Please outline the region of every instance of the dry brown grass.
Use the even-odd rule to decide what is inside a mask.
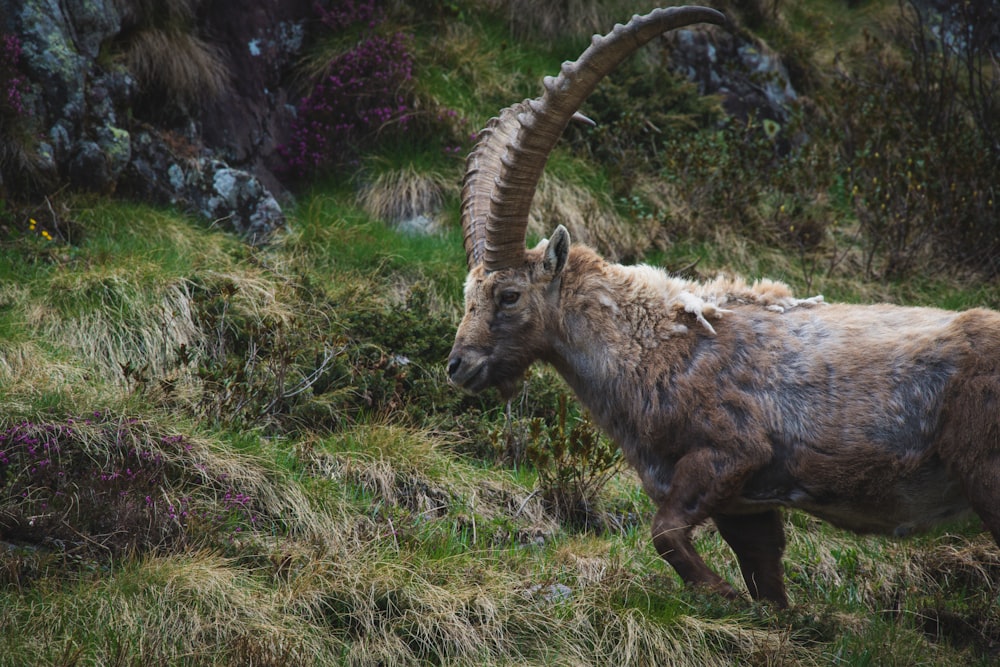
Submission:
[[[574,242],[584,243],[594,248],[613,261],[642,256],[651,244],[649,240],[658,234],[658,223],[650,219],[647,224],[627,222],[617,213],[609,195],[602,191],[595,192],[592,188],[553,175],[543,174],[536,193],[529,219],[528,233],[541,237],[547,237],[560,223],[567,228]]]
[[[5,341],[0,341],[0,393],[6,410],[12,413],[21,414],[30,411],[32,404],[43,396],[60,396],[68,403],[79,401],[81,405],[93,400],[95,392],[88,391],[87,373],[77,365],[56,356],[38,341]]]
[[[429,232],[435,230],[440,223],[446,198],[456,196],[458,191],[457,179],[434,171],[419,170],[411,164],[406,166],[379,171],[363,184],[358,196],[360,206],[372,217],[396,226],[412,224],[414,220],[424,218]]]
[[[180,281],[163,287],[158,297],[147,293],[127,276],[117,273],[89,276],[98,282],[88,285],[81,282],[68,290],[105,289],[106,301],[99,307],[67,317],[50,308],[38,308],[29,323],[38,329],[45,339],[67,347],[89,361],[102,377],[127,380],[126,367],[147,375],[161,377],[176,366],[178,350],[183,346],[195,351],[203,348],[205,335],[194,321],[189,286]],[[88,278],[77,275],[78,280]]]
[[[566,0],[562,2],[539,2],[535,0],[490,0],[489,4],[493,9],[505,12],[514,35],[520,38],[549,40],[581,37],[585,38],[597,33],[605,34],[615,23],[625,23],[634,13],[648,11],[656,5],[650,5],[645,8],[627,0]]]
[[[182,25],[191,22],[195,17],[199,6],[203,4],[203,0],[113,0],[122,16],[124,25]]]
[[[342,651],[343,644],[323,628],[298,615],[295,607],[289,608],[286,591],[265,586],[263,582],[219,555],[201,552],[169,557],[149,557],[117,569],[116,574],[76,588],[52,592],[31,608],[23,611],[22,621],[38,629],[28,643],[33,649],[30,660],[39,664],[141,664],[292,665],[315,664]],[[29,652],[18,652],[23,660]]]
[[[219,49],[191,33],[171,28],[164,29],[151,27],[139,31],[130,38],[125,53],[125,62],[142,90],[169,104],[188,110],[198,109],[218,98],[229,85],[231,75]]]

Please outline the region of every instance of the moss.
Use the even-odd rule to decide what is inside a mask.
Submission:
[[[113,172],[118,173],[127,166],[131,156],[131,152],[130,133],[124,129],[108,125],[104,128],[110,136],[109,139],[100,143],[101,147],[108,159]]]

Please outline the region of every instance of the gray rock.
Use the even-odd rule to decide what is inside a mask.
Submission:
[[[414,235],[428,235],[433,234],[439,231],[439,226],[433,218],[425,214],[418,214],[401,221],[397,224],[397,230],[404,233]]]
[[[120,182],[121,187],[136,197],[155,202],[175,206],[195,214],[212,223],[238,234],[253,244],[262,244],[270,240],[276,230],[286,228],[287,220],[278,201],[255,175],[208,156],[192,156],[182,160],[165,147],[163,140],[149,129],[137,134],[132,141],[134,153]]]
[[[80,141],[73,152],[68,164],[68,171],[69,181],[72,186],[78,189],[95,192],[107,192],[113,185],[106,158],[99,146],[93,141]]]

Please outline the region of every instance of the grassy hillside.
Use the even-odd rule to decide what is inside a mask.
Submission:
[[[0,665],[266,664],[985,665],[1000,658],[1000,549],[972,522],[905,542],[846,534],[800,513],[787,514],[790,610],[720,600],[685,588],[653,549],[648,534],[652,507],[609,443],[596,433],[552,371],[537,367],[509,407],[494,394],[469,399],[447,385],[443,366],[458,321],[465,259],[457,219],[458,186],[469,135],[502,106],[538,92],[538,79],[581,50],[584,35],[626,3],[569,2],[576,23],[525,14],[540,3],[436,2],[423,17],[405,3],[388,3],[384,29],[408,32],[415,65],[407,103],[420,112],[407,133],[364,137],[352,162],[301,186],[287,232],[269,247],[256,249],[183,213],[64,193],[30,211],[4,210],[0,257]],[[611,254],[704,274],[726,271],[785,279],[799,291],[858,301],[878,299],[959,307],[1000,305],[1000,287],[989,270],[920,248],[903,265],[863,234],[874,225],[847,174],[895,163],[867,154],[849,164],[835,161],[837,134],[816,131],[810,148],[777,163],[748,128],[720,125],[715,106],[672,77],[662,79],[654,93],[673,99],[672,127],[650,155],[637,151],[626,119],[609,120],[618,135],[571,135],[557,151],[542,187],[533,234],[546,234],[554,219],[587,219],[594,243]],[[816,46],[800,68],[817,107],[837,98],[824,69],[894,14],[896,2],[753,2],[772,17],[755,30],[788,51]],[[732,554],[710,525],[697,532],[697,548],[715,570],[742,586]],[[424,237],[397,230],[394,223],[430,201],[438,232]],[[612,101],[631,88],[638,68],[598,93]],[[345,46],[317,38],[311,67]],[[623,151],[644,168],[624,171],[614,151]],[[562,39],[539,38],[543,29],[563,30]],[[817,239],[794,232],[808,222]]]

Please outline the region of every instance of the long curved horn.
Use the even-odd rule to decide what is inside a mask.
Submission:
[[[719,12],[705,7],[686,6],[657,9],[643,16],[636,16],[626,25],[619,24],[606,36],[594,35],[591,44],[576,61],[564,63],[558,77],[545,77],[542,97],[514,104],[489,121],[467,162],[463,187],[462,220],[468,265],[470,269],[482,262],[488,272],[517,265],[524,257],[528,219],[534,193],[549,155],[569,121],[601,80],[636,50],[661,33],[699,22],[724,24],[727,18]]]

